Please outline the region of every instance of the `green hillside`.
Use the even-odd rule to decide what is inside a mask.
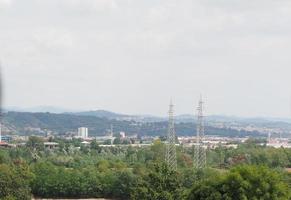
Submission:
[[[111,124],[114,128],[114,132],[119,133],[117,132],[123,131],[130,135],[131,134],[146,135],[150,136],[159,135],[165,135],[167,131],[167,122],[159,122],[143,123],[131,121],[122,121],[92,116],[81,116],[70,114],[35,113],[21,112],[9,112],[3,114],[3,121],[4,127],[9,130],[9,132],[22,135],[37,134],[41,134],[45,130],[49,130],[62,135],[68,132],[72,132],[76,131],[78,127],[84,126],[89,128],[89,136],[94,136],[103,135],[109,131]],[[210,127],[206,127],[206,134],[210,135],[233,136],[258,136],[258,132],[250,132],[219,128]],[[193,123],[176,123],[176,129],[177,135],[194,135],[196,131],[196,125]]]

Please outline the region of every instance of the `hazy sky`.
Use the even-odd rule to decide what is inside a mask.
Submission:
[[[42,105],[47,105],[86,110],[91,109],[105,109],[125,113],[166,115],[171,96],[175,104],[176,114],[193,113],[200,93],[204,95],[208,114],[221,114],[245,116],[290,116],[291,66],[291,0],[286,0],[0,0],[0,55],[4,84],[4,102],[6,106],[28,107]]]

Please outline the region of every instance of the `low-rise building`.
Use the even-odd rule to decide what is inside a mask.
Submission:
[[[0,147],[8,147],[8,143],[1,141],[0,142]]]
[[[59,147],[59,144],[55,142],[44,142],[44,145],[45,149],[55,149]]]

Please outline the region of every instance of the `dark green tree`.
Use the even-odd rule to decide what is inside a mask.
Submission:
[[[30,182],[33,177],[32,173],[30,173],[28,166],[28,165],[22,162],[18,162],[15,164],[11,165],[1,164],[0,167],[0,199],[12,199],[19,200],[17,199],[26,200],[30,200],[31,198]]]
[[[186,199],[193,200],[199,199],[202,200],[214,200],[225,199],[230,200],[234,199],[239,200],[257,199],[268,200],[286,200],[290,198],[290,192],[287,184],[283,179],[282,174],[263,166],[255,166],[243,165],[232,169],[230,172],[226,172],[218,176],[213,176],[200,182],[197,182],[193,187],[191,191]]]
[[[181,181],[178,173],[169,169],[166,164],[156,164],[153,172],[150,172],[148,176],[146,176],[144,180],[140,180],[137,185],[135,189],[132,190],[131,199],[140,199],[163,200],[168,200],[181,199],[182,197],[182,192]]]

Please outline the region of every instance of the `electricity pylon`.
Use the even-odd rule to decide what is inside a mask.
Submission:
[[[194,167],[197,169],[201,169],[205,167],[206,165],[206,151],[204,147],[203,146],[204,137],[205,133],[204,121],[203,110],[203,104],[202,97],[200,97],[199,103],[197,109],[197,125],[196,142],[194,156]]]
[[[2,142],[2,83],[1,68],[1,61],[0,63],[0,142]]]
[[[110,141],[112,146],[113,144],[113,139],[114,141],[113,137],[114,133],[113,135],[113,126],[111,123],[110,130]]]
[[[176,137],[174,123],[174,112],[173,108],[174,106],[171,101],[169,108],[169,114],[168,131],[167,135],[166,152],[166,157],[165,159],[168,166],[171,170],[177,170],[177,166],[176,151],[176,144],[175,146],[176,141]]]

